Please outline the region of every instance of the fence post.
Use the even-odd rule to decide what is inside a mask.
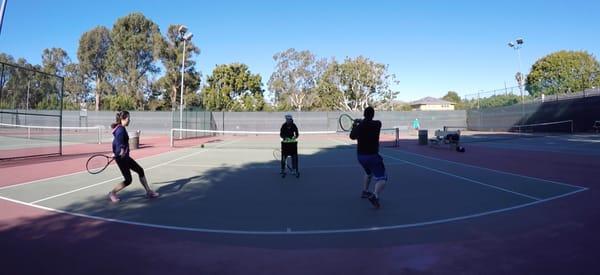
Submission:
[[[574,133],[574,121],[571,121],[571,134]]]
[[[4,77],[4,67],[5,69],[4,63],[0,63],[1,67],[0,78],[0,107],[2,104],[3,99],[3,95]]]
[[[59,106],[60,111],[59,132],[59,155],[63,155],[63,106],[64,86],[64,78],[60,77],[60,89],[59,93],[60,99],[59,101],[60,107]]]

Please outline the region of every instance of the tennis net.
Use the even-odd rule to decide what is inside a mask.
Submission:
[[[560,121],[540,123],[530,124],[513,125],[509,129],[505,129],[498,131],[468,131],[470,130],[461,131],[461,143],[480,143],[502,141],[506,141],[522,139],[541,138],[554,135],[570,134],[574,132],[573,120],[567,120],[565,121]],[[445,130],[450,129],[455,130],[460,128],[454,127],[444,127]]]
[[[510,128],[509,132],[524,133],[573,133],[573,120],[564,120],[566,121],[561,121],[541,123],[521,125],[515,125]]]
[[[0,136],[6,138],[34,140],[57,142],[60,140],[61,131],[61,127],[51,126],[44,126],[24,125],[0,123]],[[62,139],[64,142],[81,143],[96,143],[100,144],[102,141],[102,132],[105,128],[101,126],[89,127],[68,127],[62,126]]]
[[[218,148],[225,149],[229,148],[250,149],[271,149],[279,147],[281,140],[279,135],[279,131],[226,131],[206,130],[184,129],[171,129],[170,134],[171,147],[203,146],[207,148]],[[300,131],[298,141],[298,148],[321,149],[335,149],[346,148],[355,144],[355,141],[350,140],[348,132],[324,131],[314,131],[304,132]],[[392,128],[390,129],[382,129],[380,135],[380,143],[382,146],[393,147],[397,146],[399,142],[399,128]]]

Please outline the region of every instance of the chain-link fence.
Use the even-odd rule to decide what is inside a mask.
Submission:
[[[62,144],[63,140],[62,129],[62,115],[64,78],[36,70],[32,67],[23,67],[11,64],[0,62],[0,159],[44,155],[57,155],[62,153]]]
[[[363,113],[357,112],[345,112],[338,111],[334,112],[212,112],[215,122],[216,130],[235,131],[279,131],[280,127],[285,121],[285,115],[290,114],[294,117],[294,121],[302,131],[340,131],[338,121],[340,115],[346,113],[356,118],[361,118]],[[408,131],[412,126],[415,119],[419,120],[421,128],[426,129],[441,129],[445,126],[466,127],[466,111],[462,110],[454,111],[409,111],[405,112],[397,111],[376,112],[375,119],[380,120],[383,128],[399,128],[403,131]]]
[[[206,111],[199,109],[186,109],[182,112],[178,111],[172,111],[172,128],[195,130],[216,130],[217,128],[215,120],[212,112]],[[204,137],[204,134],[200,134],[195,132],[187,132],[183,131],[179,132],[179,136],[175,137],[181,139],[198,137],[199,135]]]
[[[502,107],[475,109],[468,110],[467,121],[469,130],[478,131],[507,131],[523,125],[542,124],[548,124],[558,127],[554,129],[550,127],[542,127],[541,129],[548,132],[564,132],[565,123],[557,123],[560,122],[571,121],[567,128],[574,132],[588,132],[592,131],[596,121],[600,121],[600,96],[585,96],[587,97],[564,98],[559,100],[528,103]]]
[[[482,109],[509,106],[519,104],[528,104],[548,102],[578,98],[582,98],[600,96],[600,88],[595,88],[587,89],[583,91],[575,92],[570,91],[554,93],[548,95],[541,93],[535,96],[530,95],[529,91],[525,90],[521,91],[517,85],[513,87],[509,87],[487,91],[482,91],[475,93],[465,95],[463,101],[464,109]]]

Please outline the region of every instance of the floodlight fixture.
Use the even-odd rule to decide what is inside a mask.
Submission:
[[[518,45],[520,45],[524,44],[524,42],[523,38],[517,38],[516,41]]]
[[[185,34],[188,30],[187,26],[183,25],[181,25],[178,30],[178,31],[181,35],[181,36],[185,35]]]

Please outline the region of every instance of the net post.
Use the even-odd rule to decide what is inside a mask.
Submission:
[[[400,131],[399,127],[395,127],[395,136],[394,147],[399,147],[399,139]]]
[[[98,133],[97,132],[98,141],[97,139],[98,144],[101,144],[101,127],[97,127]]]
[[[0,72],[0,106],[2,102],[4,97],[3,96],[4,78],[4,73],[5,67],[4,63],[2,63],[0,62],[1,69]]]
[[[59,95],[60,99],[59,102],[60,106],[59,107],[60,111],[59,128],[59,155],[62,156],[63,154],[63,109],[64,83],[64,79],[65,78],[61,77],[59,78],[60,82],[60,88]]]
[[[570,121],[571,127],[571,132],[569,133],[573,134],[574,132],[574,125],[573,120]]]
[[[174,138],[173,140],[174,130],[176,129],[171,129],[170,132],[170,147],[174,147]]]

